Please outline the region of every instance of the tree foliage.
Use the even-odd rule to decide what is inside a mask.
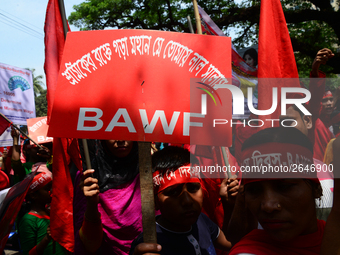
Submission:
[[[178,1],[170,0],[86,0],[82,3],[74,6],[75,11],[69,17],[69,22],[83,30],[92,30],[112,28],[125,29],[151,29],[168,31],[189,32],[186,16],[191,16],[193,20],[194,14],[191,0],[182,0]],[[281,0],[291,37],[293,48],[296,53],[298,67],[301,76],[306,76],[314,58],[318,50],[327,47],[335,51],[340,39],[340,12],[333,7],[330,0]],[[207,12],[215,23],[230,37],[231,31],[236,31],[232,42],[238,49],[258,42],[258,36],[260,5],[260,0],[245,0],[241,1],[225,0],[213,0],[209,1],[197,0],[198,4]],[[324,70],[327,74],[340,73],[340,57],[337,53],[328,63]],[[333,0],[338,7],[340,0]]]
[[[43,90],[40,94],[40,95],[35,98],[36,116],[39,117],[47,116],[47,103],[46,96],[47,90]]]
[[[26,68],[26,69],[31,71],[32,72],[33,84],[34,94],[35,98],[45,90],[43,88],[44,84],[42,81],[43,77],[42,75],[35,75],[35,70],[34,68],[30,69],[31,68]]]

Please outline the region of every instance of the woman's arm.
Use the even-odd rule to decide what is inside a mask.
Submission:
[[[98,210],[99,194],[99,189],[98,180],[92,177],[94,170],[92,169],[84,171],[82,180],[80,184],[80,188],[82,189],[87,201],[87,205],[86,209],[83,223],[81,229],[79,230],[79,234],[80,238],[86,249],[90,252],[94,252],[100,248],[103,237],[103,229],[101,221],[101,216]]]
[[[12,152],[11,165],[15,175],[19,176],[21,178],[19,179],[24,179],[26,175],[25,169],[24,168],[20,159],[20,153],[21,145],[19,145],[19,135],[20,135],[19,131],[12,127],[11,134],[11,135],[13,139],[13,147]]]

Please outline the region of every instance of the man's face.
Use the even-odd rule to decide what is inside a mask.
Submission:
[[[333,97],[327,97],[322,99],[322,113],[329,115],[333,112],[334,106],[333,101]]]
[[[284,123],[285,126],[293,126],[297,123],[298,124],[294,127],[296,128],[301,131],[301,132],[307,136],[308,136],[308,130],[311,129],[312,125],[311,117],[307,116],[305,116],[301,117],[300,113],[293,108],[293,106],[291,106],[287,109],[286,114],[287,115],[281,115],[280,118],[280,124],[282,120],[287,120]],[[293,121],[287,121],[290,119],[292,119],[296,121],[296,123]]]

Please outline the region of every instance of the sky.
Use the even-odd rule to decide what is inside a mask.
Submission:
[[[44,26],[46,11],[48,0],[0,0],[0,33],[1,37],[0,44],[0,63],[6,64],[22,68],[35,68],[35,75],[44,75],[43,83],[46,85],[44,72],[43,68],[45,56],[44,55]],[[73,10],[74,12],[73,6],[81,3],[84,0],[64,0],[66,14],[67,18]],[[71,31],[79,31],[79,29],[70,25]]]

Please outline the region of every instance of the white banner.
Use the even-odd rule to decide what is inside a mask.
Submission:
[[[15,124],[22,125],[26,125],[26,120],[30,118],[36,118],[34,95],[32,73],[28,70],[0,63],[0,112],[2,113]]]

